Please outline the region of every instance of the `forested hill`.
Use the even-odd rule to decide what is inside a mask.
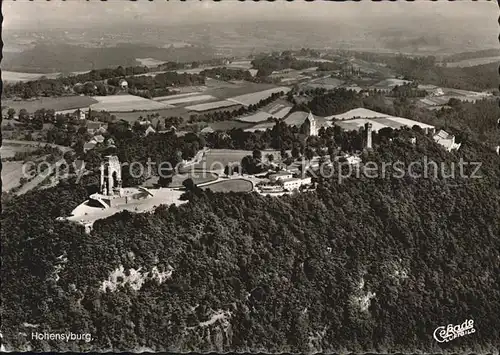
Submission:
[[[458,161],[461,157],[482,162],[486,179],[347,179],[340,184],[334,179],[320,180],[317,191],[278,198],[265,197],[255,194],[215,194],[204,192],[190,195],[191,202],[179,207],[162,206],[151,214],[123,213],[95,223],[95,231],[88,236],[81,227],[53,219],[70,210],[85,195],[82,188],[66,185],[42,192],[36,192],[5,202],[2,217],[2,335],[7,347],[41,350],[118,350],[143,349],[181,351],[264,351],[268,352],[349,351],[407,352],[409,348],[427,352],[482,353],[498,351],[500,301],[500,157],[479,143],[464,141],[460,152],[448,153],[420,135],[416,146],[396,139],[376,149],[371,156],[372,160],[407,161],[426,154],[433,161]],[[92,334],[94,339],[91,343],[33,341],[23,336],[35,330],[39,332],[71,331]],[[463,323],[467,319],[473,319],[476,332],[441,345],[431,336],[438,326]],[[120,266],[126,272],[115,282],[125,284],[116,288],[105,280]]]

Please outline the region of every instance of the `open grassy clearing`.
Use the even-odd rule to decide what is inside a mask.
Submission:
[[[93,104],[99,103],[96,99],[86,96],[64,96],[62,97],[46,97],[29,100],[2,100],[2,106],[15,109],[17,113],[21,109],[25,108],[28,112],[32,113],[41,108],[52,109],[56,111],[71,110],[71,109],[86,108]]]
[[[217,182],[201,187],[204,189],[209,189],[213,192],[225,192],[223,193],[232,192],[249,192],[253,190],[253,183],[247,180],[241,179],[232,179],[230,180]]]
[[[155,110],[174,107],[173,106],[147,99],[138,96],[130,95],[116,95],[112,96],[97,96],[93,97],[99,102],[90,106],[94,110],[101,110],[117,112],[137,111],[142,110]]]

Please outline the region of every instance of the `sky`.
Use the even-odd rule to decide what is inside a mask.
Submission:
[[[432,2],[425,0],[417,0],[412,3],[400,1],[376,3],[367,1],[338,3],[319,0],[312,2],[297,1],[287,2],[280,0],[273,2],[263,2],[224,0],[220,2],[188,0],[186,2],[161,0],[132,2],[127,0],[110,0],[106,2],[73,0],[59,1],[33,1],[22,0],[12,1],[6,0],[2,2],[3,29],[13,29],[82,28],[127,23],[164,25],[184,23],[194,23],[232,21],[275,20],[291,19],[296,20],[305,19],[347,21],[362,21],[366,26],[371,21],[390,18],[397,22],[411,21],[417,18],[441,18],[466,28],[489,31],[497,27],[498,6],[495,1],[482,0],[475,2],[465,0],[452,2],[444,1]]]

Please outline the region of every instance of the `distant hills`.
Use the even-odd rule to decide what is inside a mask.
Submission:
[[[166,61],[188,62],[213,58],[213,50],[207,47],[160,48],[151,45],[129,44],[103,48],[91,48],[66,44],[41,44],[20,53],[5,52],[2,62],[2,69],[23,72],[39,72],[44,73],[81,71],[121,66],[132,66],[139,65],[135,58],[153,58]]]

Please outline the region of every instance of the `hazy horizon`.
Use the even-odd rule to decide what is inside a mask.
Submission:
[[[70,64],[59,63],[65,54],[63,45],[73,45],[79,48],[111,48],[122,43],[163,48],[180,43],[187,43],[198,48],[210,48],[210,54],[194,50],[188,58],[203,58],[215,55],[244,56],[255,53],[297,48],[350,49],[369,51],[383,51],[442,56],[446,54],[496,48],[498,44],[497,6],[494,2],[473,2],[469,1],[439,2],[422,1],[410,2],[328,2],[324,1],[306,2],[257,2],[225,0],[221,2],[205,1],[168,2],[164,1],[136,2],[117,0],[104,2],[71,0],[54,2],[31,2],[23,0],[2,3],[4,39],[2,67],[20,70],[39,70],[40,66],[51,72],[62,70]],[[157,51],[131,53],[128,64],[136,57],[151,57],[157,60],[177,58]],[[38,45],[50,45],[37,51],[28,52]],[[110,65],[107,60],[99,65]],[[51,62],[41,58],[52,57]]]
[[[457,24],[457,30],[469,21],[467,26],[480,25],[475,31],[489,31],[497,27],[497,13],[492,9],[498,9],[496,3],[491,1],[475,2],[468,1],[442,2],[421,1],[417,2],[367,2],[362,4],[354,2],[326,2],[322,1],[310,2],[236,2],[232,1],[218,2],[207,1],[175,2],[156,1],[150,2],[133,2],[125,0],[117,0],[105,2],[82,2],[75,0],[54,2],[39,2],[17,1],[2,3],[3,21],[3,29],[8,30],[64,28],[83,28],[91,26],[106,27],[116,25],[160,25],[232,22],[237,21],[310,20],[333,20],[347,23],[358,20],[364,21],[360,26],[369,26],[373,23],[377,24],[382,19],[390,18],[395,26],[412,25],[411,20],[417,18],[428,18],[432,23],[435,19]]]

